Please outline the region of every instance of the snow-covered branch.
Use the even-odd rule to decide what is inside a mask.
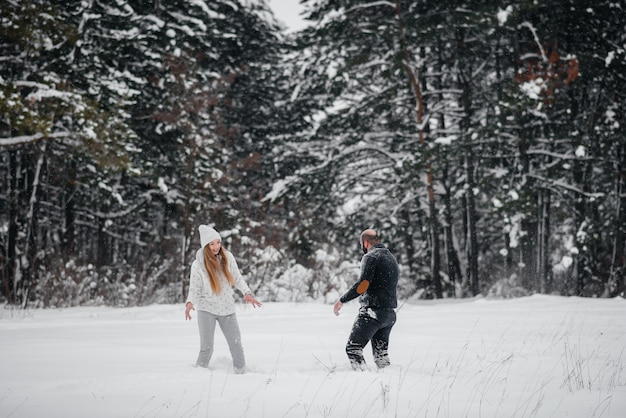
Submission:
[[[150,201],[152,195],[160,193],[159,191],[155,190],[150,190],[144,193],[143,192],[141,199],[137,203],[126,208],[122,210],[116,211],[111,211],[103,212],[98,210],[94,211],[88,210],[88,212],[99,218],[104,219],[113,219],[126,217],[146,203]]]
[[[556,159],[564,160],[569,159],[580,159],[574,155],[570,153],[565,153],[565,154],[553,152],[546,150],[536,149],[526,151],[527,156],[528,155],[540,155],[552,157]]]
[[[579,188],[566,183],[560,180],[554,180],[543,177],[538,175],[532,174],[527,174],[527,178],[528,177],[538,180],[551,186],[568,190],[589,198],[599,198],[605,195],[602,193],[590,193],[586,192]]]
[[[544,62],[548,62],[548,58],[547,57],[544,49],[541,42],[538,37],[536,29],[531,23],[526,21],[520,24],[519,27],[525,27],[529,29],[533,36],[535,40],[535,42],[541,53],[542,58]]]
[[[358,5],[351,8],[347,10],[347,12],[351,12],[356,10],[361,9],[372,7],[383,6],[387,6],[391,7],[395,9],[395,4],[391,2],[382,0],[383,1],[376,1],[369,3]]]
[[[39,141],[41,139],[53,139],[69,137],[71,132],[65,131],[43,135],[45,134],[37,133],[33,135],[17,136],[16,137],[0,138],[0,147],[4,147],[20,145],[24,145]]]

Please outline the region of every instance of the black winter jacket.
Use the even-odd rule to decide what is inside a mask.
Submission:
[[[376,244],[370,248],[368,252],[364,255],[361,261],[361,271],[359,280],[339,299],[343,304],[360,296],[361,306],[375,309],[392,308],[397,308],[397,300],[396,291],[399,273],[398,263],[394,255],[382,244]]]

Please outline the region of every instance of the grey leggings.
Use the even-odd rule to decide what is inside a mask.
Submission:
[[[224,316],[215,315],[208,312],[199,310],[197,314],[200,339],[200,350],[196,365],[199,367],[208,367],[213,352],[215,327],[217,322],[227,341],[233,361],[233,364],[235,373],[243,373],[245,370],[245,360],[240,331],[235,313]]]

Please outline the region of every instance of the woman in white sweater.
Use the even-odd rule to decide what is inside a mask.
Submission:
[[[245,360],[241,337],[235,311],[234,289],[239,290],[244,296],[245,303],[250,303],[255,307],[261,306],[260,302],[253,297],[239,270],[237,263],[232,253],[222,247],[221,242],[221,237],[216,230],[206,225],[199,225],[201,245],[191,266],[190,283],[185,312],[186,319],[191,320],[191,310],[197,310],[199,332],[200,336],[200,350],[196,365],[200,367],[208,367],[213,351],[215,326],[219,325],[227,341],[231,353],[235,373],[240,374],[245,372]]]

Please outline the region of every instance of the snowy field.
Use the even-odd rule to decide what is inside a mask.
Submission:
[[[266,303],[261,309],[239,306],[238,314],[249,370],[245,375],[233,375],[224,337],[216,331],[216,348],[210,370],[194,368],[199,342],[196,319],[185,322],[183,304],[128,308],[84,307],[66,309],[18,311],[0,308],[0,417],[272,417],[581,417],[626,417],[626,300],[589,299],[535,296],[511,300],[474,299],[408,303],[400,308],[390,347],[392,366],[378,373],[375,369],[367,346],[368,372],[351,371],[343,349],[358,305],[356,301],[346,304],[339,317],[333,315],[331,305],[315,304]]]

